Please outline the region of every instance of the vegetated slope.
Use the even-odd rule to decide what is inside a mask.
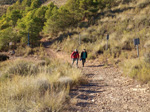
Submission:
[[[60,50],[64,50],[70,52],[77,47],[80,51],[85,47],[89,53],[88,59],[93,59],[98,58],[99,54],[103,54],[104,58],[103,60],[107,62],[107,58],[112,59],[112,62],[115,58],[126,59],[133,59],[137,57],[136,54],[135,47],[133,44],[133,38],[140,37],[141,41],[140,48],[140,56],[145,58],[141,58],[142,66],[137,63],[130,67],[126,65],[123,67],[128,69],[126,70],[131,71],[130,75],[135,78],[136,77],[145,82],[150,81],[149,72],[149,64],[146,62],[150,60],[149,45],[149,24],[149,9],[150,9],[148,0],[140,0],[126,1],[118,0],[121,2],[117,2],[114,0],[99,1],[91,0],[92,1],[78,0],[80,1],[69,0],[65,6],[58,7],[52,3],[46,6],[42,6],[41,1],[36,0],[31,3],[30,1],[28,2],[17,3],[8,9],[6,16],[0,17],[0,30],[1,28],[0,37],[0,50],[5,50],[7,51],[9,47],[8,44],[11,40],[12,42],[17,43],[15,47],[21,46],[23,48],[27,45],[28,41],[27,37],[28,33],[32,38],[30,38],[30,44],[34,47],[40,45],[40,38],[43,33],[50,37],[59,37],[54,41],[53,48]],[[109,32],[110,38],[108,48],[108,50],[105,50],[106,46],[106,36]],[[79,46],[78,42],[79,32],[81,36],[81,45]],[[146,50],[147,54],[145,54],[144,48],[148,49]],[[129,67],[132,70],[128,70]],[[144,73],[146,69],[146,74]]]
[[[28,41],[26,37],[29,33],[30,37],[30,43],[32,47],[39,46],[40,40],[41,35],[46,34],[53,36],[56,36],[61,31],[63,31],[69,28],[77,26],[78,22],[79,22],[84,18],[91,18],[91,16],[95,14],[99,9],[103,9],[106,7],[111,7],[114,2],[114,0],[109,1],[109,0],[106,1],[108,2],[102,1],[98,1],[92,0],[88,1],[82,0],[77,1],[73,0],[68,0],[66,4],[60,7],[59,7],[52,2],[48,5],[46,6],[42,6],[42,2],[39,0],[24,0],[21,2],[17,2],[10,7],[8,9],[6,15],[1,17],[0,20],[0,30],[1,28],[0,37],[0,50],[4,51],[5,50],[7,51],[9,47],[8,48],[8,43],[11,41],[19,44],[25,46],[27,45]],[[17,47],[15,43],[15,47],[19,48]]]
[[[0,16],[1,16],[6,13],[8,7],[17,2],[19,0],[0,0]],[[58,2],[57,0],[56,1],[54,0],[40,0],[40,3],[41,1],[44,5],[46,1],[46,4],[49,4],[51,2],[56,2],[56,5],[60,5],[64,4],[66,2],[64,1],[59,2],[61,1]],[[20,0],[21,3],[23,0]],[[29,1],[30,0],[28,0],[28,1]],[[59,3],[60,3],[61,4],[59,4]]]
[[[69,52],[76,48],[78,48],[80,52],[83,48],[86,48],[89,53],[89,59],[94,59],[101,55],[100,60],[103,61],[107,62],[107,58],[109,59],[108,61],[114,61],[115,59],[119,59],[119,61],[113,63],[116,63],[128,59],[127,61],[122,64],[124,70],[124,74],[128,75],[134,78],[136,78],[146,83],[150,81],[150,72],[149,68],[150,64],[149,65],[150,59],[150,50],[149,52],[150,44],[150,16],[149,12],[150,8],[150,2],[147,0],[134,0],[126,3],[122,3],[117,6],[113,7],[110,9],[101,10],[94,18],[87,22],[88,21],[84,21],[80,24],[78,29],[68,29],[71,35],[67,36],[69,35],[63,37],[64,41],[56,42],[53,46],[53,48],[55,48]],[[140,57],[141,58],[137,59],[137,52],[133,43],[133,38],[140,38],[140,43],[139,47],[140,51]],[[107,43],[106,36],[108,33],[110,37],[108,44],[108,50],[106,50],[106,41]],[[79,45],[79,37],[78,33],[80,32],[81,41],[81,45]]]
[[[130,51],[134,49],[133,40],[133,38],[139,37],[143,40],[142,41],[141,43],[143,47],[146,42],[147,42],[148,38],[145,37],[146,36],[148,37],[149,31],[148,33],[149,27],[149,18],[148,11],[150,8],[148,4],[149,4],[149,2],[137,0],[137,2],[133,2],[125,4],[121,4],[117,6],[110,9],[106,9],[97,13],[97,16],[87,22],[86,20],[82,22],[78,29],[73,29],[76,33],[80,32],[81,36],[81,41],[82,45],[79,49],[82,47],[86,47],[89,51],[91,50],[96,52],[94,53],[98,53],[98,50],[100,53],[104,52],[105,48],[106,38],[106,34],[109,34],[110,38],[109,45],[109,47],[114,57],[119,57],[121,54],[121,50]],[[71,42],[70,44],[75,44],[76,48],[78,45],[78,35],[72,33],[71,29],[67,30],[71,33],[70,39],[71,37],[77,41],[72,41],[68,38],[68,43]],[[97,49],[91,49],[93,44]],[[69,47],[68,51],[70,52],[73,48]],[[67,44],[66,45],[66,46],[63,44],[65,48],[67,48]],[[99,45],[99,47],[97,46],[95,45]]]

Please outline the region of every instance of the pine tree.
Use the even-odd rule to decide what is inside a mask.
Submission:
[[[33,0],[31,4],[31,8],[33,9],[38,8],[41,6],[42,2],[39,0]]]
[[[12,22],[13,27],[15,27],[18,20],[18,18],[19,20],[22,16],[19,10],[13,10],[9,15],[9,19],[13,21]]]

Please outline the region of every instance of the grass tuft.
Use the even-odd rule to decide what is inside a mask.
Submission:
[[[123,62],[122,68],[124,72],[124,74],[125,74],[135,79],[139,79],[138,80],[143,82],[146,83],[150,82],[150,68],[149,70],[150,66],[150,63],[146,61],[145,61],[147,57],[143,58],[145,57],[138,59],[133,59],[127,60]]]

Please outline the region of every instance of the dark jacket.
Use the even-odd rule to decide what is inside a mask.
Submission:
[[[84,52],[82,52],[81,55],[81,59],[83,59],[83,54]],[[87,52],[84,53],[86,53],[86,59],[87,57]]]

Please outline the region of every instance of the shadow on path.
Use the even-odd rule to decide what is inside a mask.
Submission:
[[[79,102],[76,106],[86,107],[91,105],[92,103],[83,102]]]
[[[88,65],[90,66],[86,66],[89,67],[103,67],[105,65]]]
[[[99,67],[105,67],[103,66],[109,67],[113,67],[113,65],[111,64],[103,65],[105,64],[102,64],[98,65],[92,65],[86,66],[90,68]]]
[[[97,98],[97,94],[99,94],[105,91],[103,89],[106,85],[103,84],[103,81],[99,81],[99,82],[91,80],[89,80],[88,84],[85,84],[73,89],[71,89],[70,94],[71,98],[75,98],[78,102],[77,101],[76,106],[83,107],[87,107],[91,105],[95,105],[96,104],[92,101],[96,96]],[[89,75],[94,76],[94,74],[86,74]]]

